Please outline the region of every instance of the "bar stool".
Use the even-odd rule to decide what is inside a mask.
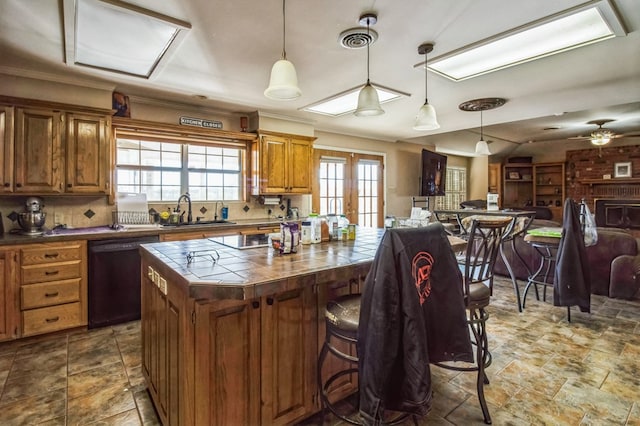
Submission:
[[[492,424],[491,418],[484,394],[484,385],[490,383],[484,370],[492,363],[492,357],[489,350],[486,323],[489,318],[489,314],[486,309],[489,305],[492,293],[495,261],[505,234],[511,225],[511,218],[503,219],[479,216],[471,220],[466,252],[459,259],[463,273],[463,280],[464,296],[467,312],[467,322],[472,335],[472,342],[475,347],[475,364],[468,366],[460,366],[455,363],[447,362],[436,362],[435,365],[446,369],[458,371],[477,371],[476,389],[485,424]]]
[[[320,394],[321,407],[323,414],[326,407],[338,418],[350,424],[358,425],[362,423],[358,415],[358,407],[352,407],[352,412],[346,413],[339,410],[336,403],[329,400],[329,391],[336,380],[346,375],[358,373],[358,357],[355,355],[360,312],[361,294],[354,294],[340,297],[327,303],[325,310],[326,337],[319,356],[317,370],[317,377]],[[322,376],[322,368],[329,354],[340,360],[347,361],[349,366],[334,373],[323,383]],[[405,413],[390,412],[388,420],[384,424],[393,425],[404,422],[411,414]],[[414,417],[414,425],[417,423]]]

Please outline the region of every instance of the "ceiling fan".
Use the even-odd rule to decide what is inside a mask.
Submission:
[[[586,123],[592,125],[597,125],[598,129],[594,130],[590,135],[584,136],[578,136],[567,138],[573,140],[590,140],[592,144],[598,146],[602,146],[608,144],[612,139],[617,138],[623,137],[626,135],[617,134],[611,130],[603,128],[604,124],[614,121],[615,120],[593,120]]]

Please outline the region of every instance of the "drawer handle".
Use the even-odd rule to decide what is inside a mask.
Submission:
[[[60,272],[57,270],[53,271],[45,271],[45,275],[49,276],[52,275],[56,275]]]
[[[49,298],[50,297],[56,297],[60,294],[59,293],[57,290],[56,292],[50,293],[45,293],[45,297]]]
[[[45,253],[44,256],[46,258],[55,258],[59,256],[59,253]]]
[[[57,315],[56,317],[50,318],[45,319],[46,322],[49,323],[57,322],[59,319],[59,318]]]

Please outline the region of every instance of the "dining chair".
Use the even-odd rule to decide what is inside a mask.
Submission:
[[[467,314],[467,323],[471,332],[473,345],[475,349],[475,358],[474,363],[461,365],[457,362],[435,362],[434,364],[445,369],[468,372],[477,371],[476,388],[485,423],[491,425],[491,418],[484,394],[484,385],[489,383],[485,370],[491,364],[492,358],[489,349],[486,325],[489,315],[486,309],[489,305],[493,289],[494,274],[493,270],[498,253],[505,234],[511,223],[511,219],[485,217],[479,216],[472,219],[468,234],[468,244],[464,253],[457,256],[462,272],[462,283],[464,298]]]

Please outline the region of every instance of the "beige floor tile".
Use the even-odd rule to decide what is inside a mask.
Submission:
[[[122,384],[113,384],[102,388],[93,393],[85,394],[79,397],[68,400],[68,420],[69,424],[88,424],[114,416],[136,408],[132,393]]]

